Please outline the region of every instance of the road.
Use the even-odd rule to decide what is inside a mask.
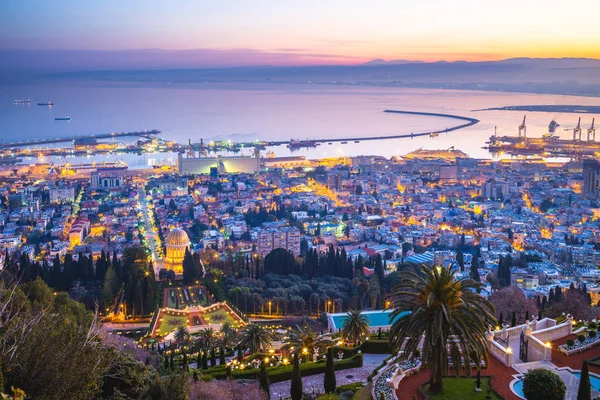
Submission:
[[[158,249],[158,244],[156,239],[157,235],[153,227],[153,219],[149,207],[149,203],[146,197],[143,187],[141,187],[140,190],[139,203],[144,221],[145,231],[145,237],[151,252],[151,256],[154,269],[155,278],[158,278],[158,273],[162,266],[161,259]]]

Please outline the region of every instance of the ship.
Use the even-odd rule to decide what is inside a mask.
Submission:
[[[431,132],[430,135],[431,138],[438,137],[439,135],[439,133],[435,132]]]
[[[316,147],[317,142],[313,140],[299,140],[291,139],[288,145],[288,148],[292,148],[311,147]]]
[[[430,150],[418,149],[407,154],[401,157],[406,160],[413,160],[417,159],[422,160],[441,160],[454,161],[458,158],[468,158],[469,156],[465,153],[459,150],[456,150],[453,146],[447,149],[434,150]]]
[[[55,117],[55,120],[58,121],[70,121],[71,119],[71,117],[69,116],[65,117]]]
[[[560,127],[560,123],[559,125],[554,119],[550,122],[548,129],[548,132],[551,133],[555,133],[556,129],[556,128]]]
[[[31,103],[31,100],[29,99],[23,100],[25,99],[20,99],[22,100],[13,100],[14,104],[27,104]]]
[[[42,102],[36,104],[39,106],[53,106],[54,104],[54,102],[50,101],[46,102]]]

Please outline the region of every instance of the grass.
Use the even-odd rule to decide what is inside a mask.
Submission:
[[[219,309],[214,311],[203,313],[203,316],[206,321],[211,324],[222,324],[228,322],[235,326],[237,322],[228,312],[222,309]]]
[[[188,325],[187,316],[179,316],[169,315],[163,314],[161,318],[160,325],[157,330],[157,334],[161,336],[165,336],[179,327],[183,325],[186,326]]]
[[[476,378],[443,378],[444,388],[443,393],[437,394],[430,394],[428,391],[428,385],[424,386],[424,392],[428,395],[430,400],[485,400],[489,389],[490,391],[491,400],[501,400],[503,399],[492,391],[489,385],[489,377],[481,377],[481,392],[476,392],[474,389],[476,385]]]
[[[372,400],[371,395],[372,383],[368,383],[368,384],[356,392],[351,399],[352,400]]]
[[[167,288],[167,306],[170,308],[177,308],[182,309],[189,305],[191,307],[200,305],[205,306],[209,305],[208,297],[202,288],[198,286],[185,286],[187,287],[175,288]],[[191,301],[187,301],[184,293],[184,289],[188,289],[187,290],[190,300]],[[174,300],[173,296],[177,296],[179,299],[178,303]],[[199,298],[198,292],[201,293]]]

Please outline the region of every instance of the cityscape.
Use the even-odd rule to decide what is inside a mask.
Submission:
[[[435,2],[436,10],[417,4],[350,2],[241,2],[164,4],[160,2],[81,4],[60,0],[54,3],[8,1],[0,6],[0,270],[0,394],[7,399],[459,400],[588,400],[600,398],[600,141],[595,141],[600,114],[600,26],[589,15],[568,33],[549,21],[573,15],[573,5],[506,3],[511,13],[489,5]],[[600,10],[594,2],[582,1],[589,10]],[[521,7],[525,21],[513,19]]]

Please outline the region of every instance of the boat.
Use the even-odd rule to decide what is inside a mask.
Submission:
[[[71,119],[71,117],[69,116],[65,117],[55,117],[55,120],[58,121],[70,121]]]
[[[291,139],[288,145],[289,148],[311,147],[316,147],[317,142],[313,140],[302,140],[304,141],[299,140]]]
[[[431,134],[430,132],[430,137],[432,138],[440,136],[438,135],[440,134],[436,132],[432,132]]]
[[[51,101],[47,101],[49,102],[42,102],[36,104],[39,106],[52,106],[55,104]]]
[[[355,140],[354,143],[360,143],[360,141],[359,140]]]
[[[347,141],[342,141],[341,144],[347,144]]]
[[[31,103],[31,100],[29,99],[23,100],[25,99],[20,99],[22,100],[14,100],[14,104],[27,104]]]
[[[560,127],[560,123],[559,125],[554,119],[550,122],[548,129],[548,132],[551,133],[555,133],[556,129],[556,128]]]

